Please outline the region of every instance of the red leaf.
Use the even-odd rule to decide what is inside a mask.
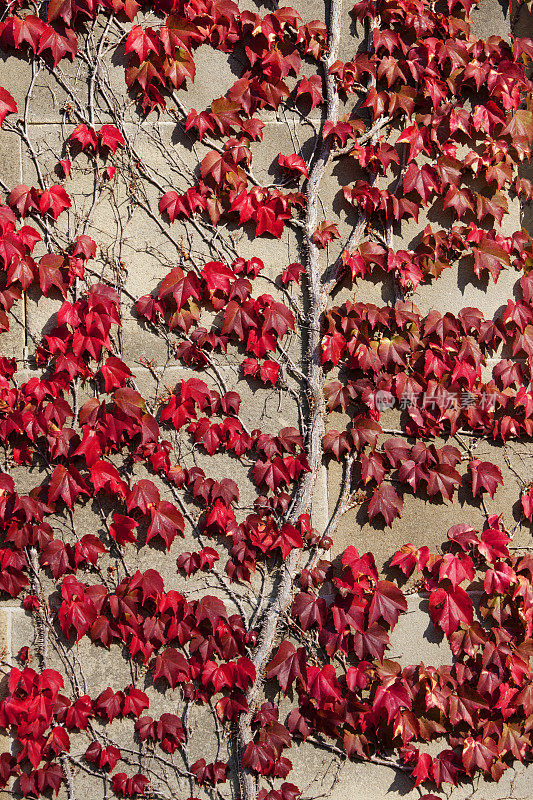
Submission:
[[[53,285],[58,289],[65,298],[66,294],[66,282],[61,269],[64,265],[65,261],[63,257],[55,254],[46,254],[40,258],[38,270],[40,286],[43,294],[47,295]]]
[[[61,497],[69,508],[72,508],[76,501],[77,497],[81,494],[89,495],[89,490],[84,480],[79,473],[74,467],[66,468],[62,465],[58,465],[55,469],[50,480],[48,491],[48,502],[55,502]]]
[[[112,771],[121,757],[121,753],[119,749],[111,745],[104,748],[96,740],[90,744],[85,753],[85,759],[90,763],[95,763],[98,767]]]
[[[131,714],[136,717],[139,717],[143,710],[149,707],[149,701],[147,695],[140,690],[130,685],[126,690],[123,708],[123,714],[126,715]]]
[[[312,241],[318,248],[325,248],[328,243],[334,239],[339,238],[340,234],[336,224],[326,220],[322,222],[312,236]]]
[[[475,569],[472,560],[469,556],[462,555],[458,556],[447,552],[442,558],[439,569],[439,582],[446,578],[451,581],[454,590],[460,583],[466,579],[472,581],[475,575]]]
[[[132,776],[132,778],[128,778],[125,773],[114,773],[112,780],[112,786],[115,793],[120,796],[133,797],[137,795],[144,795],[146,786],[150,783],[147,777],[139,773]]]
[[[32,210],[38,210],[38,198],[36,190],[25,185],[17,185],[11,191],[8,200],[10,206],[17,209],[21,216],[24,217]]]
[[[498,749],[496,744],[492,738],[488,737],[475,739],[471,736],[467,736],[464,741],[462,757],[463,764],[467,772],[471,775],[478,769],[487,772],[490,768],[493,762],[498,756]]]
[[[258,237],[265,233],[269,233],[276,238],[280,238],[283,232],[284,226],[284,218],[279,215],[279,210],[271,205],[263,204],[258,207],[255,213],[256,225],[256,230],[255,235]]]
[[[460,622],[470,626],[473,621],[473,607],[472,602],[467,593],[460,587],[448,589],[439,588],[431,592],[429,602],[429,607],[432,619],[435,623],[439,625],[446,635],[448,637],[459,628]]]
[[[54,185],[48,189],[44,190],[41,195],[39,201],[39,210],[43,216],[49,211],[52,215],[56,220],[63,210],[71,207],[72,203],[67,193],[63,187],[59,185]]]
[[[303,158],[295,154],[287,156],[280,153],[278,156],[278,162],[282,168],[289,172],[300,172],[305,178],[309,178],[307,166]]]
[[[456,486],[461,485],[461,475],[449,464],[442,463],[436,465],[429,470],[428,483],[427,490],[430,497],[440,494],[445,500],[451,500]]]
[[[223,720],[235,721],[241,713],[248,711],[248,704],[245,695],[234,691],[231,697],[224,697],[219,700],[215,706],[218,717]]]
[[[114,401],[118,409],[128,417],[139,420],[146,408],[146,403],[140,393],[130,388],[117,388],[114,394]]]
[[[378,434],[382,432],[381,426],[374,420],[363,415],[359,415],[353,419],[352,426],[349,431],[350,436],[353,441],[354,445],[357,450],[361,450],[367,443],[373,451],[376,447]]]
[[[221,291],[226,297],[229,292],[231,284],[235,279],[235,275],[232,269],[221,262],[216,262],[212,261],[205,264],[201,271],[201,275],[206,281],[207,287],[210,292]]]
[[[159,53],[160,45],[157,34],[149,28],[145,30],[140,25],[134,25],[130,31],[126,39],[125,54],[132,52],[137,55],[141,63],[145,61],[151,52]]]
[[[91,480],[95,492],[105,489],[109,494],[125,498],[128,494],[129,488],[125,482],[121,479],[118,471],[112,463],[103,460],[99,460],[90,466],[91,474]]]
[[[346,433],[339,433],[339,431],[333,429],[328,431],[323,438],[323,445],[325,452],[331,452],[339,461],[344,453],[349,453],[352,449],[351,444]]]
[[[118,146],[125,146],[125,139],[115,126],[109,125],[103,125],[98,133],[98,139],[99,137],[101,147],[106,147],[114,154],[116,151]]]
[[[17,112],[17,105],[14,99],[8,91],[0,86],[0,127],[2,126],[5,119],[8,114],[15,113]]]
[[[376,622],[381,618],[387,622],[392,629],[395,626],[401,613],[407,611],[407,602],[401,590],[389,581],[379,581],[375,586],[369,610],[369,624]]]
[[[216,129],[210,114],[205,111],[201,112],[198,114],[195,109],[191,109],[188,114],[186,122],[185,129],[187,131],[194,127],[197,130],[199,139],[202,139],[207,130],[212,134]]]
[[[75,546],[75,561],[76,565],[86,562],[95,565],[100,555],[107,552],[107,550],[98,537],[93,534],[85,534]]]
[[[521,497],[521,502],[524,514],[530,521],[533,519],[533,487],[530,487]]]
[[[489,462],[482,462],[477,459],[472,459],[469,463],[469,468],[472,478],[472,492],[475,497],[484,490],[488,492],[491,498],[493,498],[498,485],[503,485],[503,478],[500,469],[495,465]]]
[[[296,92],[296,98],[297,98],[303,95],[309,95],[311,99],[311,109],[323,102],[322,85],[322,81],[319,75],[314,75],[309,78],[302,78],[298,85]]]
[[[159,211],[162,216],[165,212],[166,213],[170,222],[174,222],[178,215],[183,212],[184,208],[180,197],[176,191],[172,190],[163,195],[159,203]]]
[[[183,683],[189,681],[190,673],[188,663],[184,656],[173,648],[166,648],[162,654],[157,656],[155,664],[154,681],[161,678],[165,679],[169,684],[172,689],[179,683]]]
[[[288,641],[283,641],[280,645],[275,655],[268,665],[265,672],[267,679],[276,678],[281,688],[284,695],[287,694],[288,689],[296,679],[300,678],[305,682],[307,673],[306,670],[306,652],[304,647],[300,647],[298,650]]]
[[[155,737],[159,742],[164,752],[172,754],[186,741],[186,737],[183,725],[180,719],[176,714],[164,713],[155,727]]]
[[[297,594],[293,602],[292,611],[293,615],[297,616],[301,627],[305,632],[315,624],[321,629],[325,623],[327,614],[327,610],[324,599],[310,593],[302,592]]]
[[[204,666],[202,674],[202,683],[206,686],[209,682],[217,692],[221,691],[224,687],[232,687],[234,678],[234,664],[218,664],[212,661],[207,661]]]
[[[305,274],[305,268],[300,262],[296,262],[291,264],[283,271],[282,276],[282,282],[286,285],[290,282],[298,282],[301,274]]]
[[[279,376],[280,368],[279,364],[270,360],[266,360],[261,364],[259,373],[260,375],[260,380],[264,383],[270,383],[274,386],[277,382]]]
[[[160,536],[164,540],[167,550],[169,550],[173,540],[177,534],[184,536],[184,520],[182,514],[172,503],[162,500],[157,506],[151,508],[151,515],[152,519],[147,534],[147,543],[156,536]]]
[[[516,583],[517,579],[516,573],[509,565],[504,562],[497,562],[492,569],[488,569],[485,573],[484,580],[484,587],[485,591],[489,596],[495,594],[502,594],[506,592],[512,584]]]
[[[55,69],[61,59],[68,55],[73,58],[77,51],[78,47],[77,37],[72,30],[67,29],[64,36],[59,33],[52,25],[46,25],[44,28],[39,40],[39,47],[37,53],[39,55],[49,50],[53,58],[53,65]]]
[[[513,113],[507,125],[501,133],[508,134],[520,143],[524,143],[530,147],[533,142],[533,112],[523,109],[519,109]]]
[[[509,535],[504,531],[489,528],[481,533],[481,541],[477,546],[478,553],[484,557],[487,561],[491,563],[495,561],[499,558],[505,558],[509,556],[509,552],[507,546],[509,542]]]
[[[404,575],[409,576],[420,562],[419,559],[419,550],[413,544],[408,543],[395,553],[391,561],[391,566],[397,566],[402,571]]]
[[[130,517],[115,513],[114,515],[113,522],[110,527],[110,534],[112,537],[118,544],[123,545],[129,543],[136,543],[137,539],[133,531],[137,528],[138,524],[135,520]]]
[[[256,485],[259,486],[264,483],[274,492],[278,489],[280,485],[289,483],[289,477],[282,458],[277,457],[270,461],[266,461],[258,460],[254,466],[253,471],[253,478]]]
[[[88,726],[88,721],[93,715],[93,710],[91,698],[87,695],[83,695],[71,706],[68,708],[66,716],[66,725],[68,729],[73,729],[86,730]]]
[[[70,174],[72,165],[70,160],[68,159],[63,159],[59,161],[59,165],[60,165],[63,172],[64,178],[68,178]]]
[[[276,753],[272,745],[265,742],[254,743],[250,742],[247,746],[243,754],[242,759],[243,766],[260,774],[265,775],[270,774],[276,759]]]
[[[158,506],[160,498],[159,492],[153,482],[145,479],[142,479],[133,486],[127,501],[127,508],[128,512],[137,507],[143,514],[147,514],[149,509]]]
[[[342,695],[340,686],[333,665],[327,664],[320,669],[316,667],[308,667],[308,690],[310,694],[316,701],[320,708],[332,707],[335,702],[340,700]]]
[[[198,552],[182,552],[177,559],[177,567],[184,572],[188,576],[192,575],[200,569],[200,558]]]
[[[70,140],[78,142],[83,150],[89,149],[96,150],[97,144],[97,138],[94,129],[84,124],[79,124],[73,131],[70,136]]]
[[[47,9],[47,18],[50,23],[60,18],[69,28],[73,23],[76,17],[76,10],[77,8],[74,0],[51,0]]]
[[[117,388],[124,387],[128,378],[132,376],[132,373],[128,366],[120,359],[114,356],[109,356],[100,369],[104,379],[105,391],[109,392]]]
[[[76,245],[73,252],[73,256],[79,256],[86,260],[95,257],[97,246],[95,241],[86,235],[82,234],[77,237],[76,241]]]
[[[138,732],[140,740],[143,742],[147,739],[156,739],[157,735],[157,726],[154,722],[153,718],[149,716],[144,716],[135,721],[135,731]]]
[[[392,486],[382,485],[374,494],[368,506],[368,515],[371,522],[376,516],[381,515],[385,521],[386,525],[390,527],[395,518],[401,516],[401,512],[403,508],[403,501]]]
[[[117,717],[122,716],[122,707],[124,699],[124,695],[122,691],[114,692],[109,686],[101,693],[95,701],[94,704],[95,709],[100,716],[104,717],[110,722]]]
[[[47,757],[60,755],[58,754],[62,752],[68,752],[70,749],[70,740],[68,735],[64,728],[57,726],[52,728],[47,738],[43,751]]]
[[[421,753],[418,757],[417,763],[412,773],[413,777],[415,777],[415,788],[428,779],[432,762],[432,757],[427,753]],[[431,800],[436,796],[426,795],[427,800]],[[422,800],[422,798],[418,799]]]

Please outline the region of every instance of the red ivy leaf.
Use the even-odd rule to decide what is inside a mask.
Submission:
[[[117,388],[124,387],[127,380],[132,374],[128,366],[120,359],[114,356],[109,356],[101,368],[102,377],[104,377],[105,391],[109,392]]]
[[[147,543],[153,538],[159,536],[164,540],[167,550],[169,550],[173,540],[177,534],[183,536],[184,532],[184,520],[182,514],[172,503],[162,500],[157,506],[151,508],[151,515],[152,519],[147,534]]]
[[[401,516],[401,512],[403,508],[403,501],[392,486],[382,485],[374,494],[368,506],[368,515],[371,522],[376,516],[381,515],[385,521],[386,525],[390,527],[395,518]]]
[[[50,212],[55,221],[64,209],[70,208],[72,204],[70,198],[64,188],[59,185],[55,185],[45,190],[41,194],[39,201],[39,211],[43,215]]]
[[[70,141],[78,142],[83,150],[91,149],[95,151],[97,147],[97,137],[93,128],[81,123],[73,131],[70,136]]]
[[[110,150],[110,152],[114,154],[119,146],[124,146],[125,142],[124,138],[120,132],[115,126],[109,125],[103,125],[98,133],[98,139],[99,137],[101,147],[105,147]]]
[[[157,656],[155,664],[154,681],[161,678],[166,680],[169,684],[172,689],[179,683],[183,683],[189,681],[190,673],[188,662],[183,655],[173,648],[166,648],[162,654]]]
[[[491,498],[493,498],[498,485],[503,485],[503,478],[500,469],[495,465],[489,462],[482,462],[477,459],[472,459],[469,463],[469,469],[471,473],[472,483],[472,492],[475,497],[484,490],[488,492]]]
[[[305,268],[300,262],[296,262],[291,264],[283,271],[282,276],[282,282],[286,285],[290,282],[298,282],[301,275],[305,273]]]
[[[287,694],[288,689],[296,679],[300,678],[305,681],[306,677],[306,652],[304,646],[297,649],[289,641],[283,641],[280,645],[275,655],[266,668],[266,675],[267,679],[276,678],[284,695]]]
[[[311,99],[311,110],[323,102],[322,83],[320,76],[314,75],[309,78],[303,77],[297,86],[296,95],[297,98],[301,96],[309,95]]]
[[[61,497],[65,503],[69,508],[73,507],[79,495],[82,494],[89,495],[89,491],[87,485],[82,477],[74,467],[67,468],[60,464],[55,469],[50,480],[48,492],[48,501],[54,503]]]
[[[280,153],[278,156],[278,162],[282,168],[289,172],[300,172],[305,178],[309,178],[307,166],[303,158],[295,154],[287,156]]]
[[[112,780],[113,791],[119,796],[126,797],[133,797],[137,795],[144,795],[146,787],[149,783],[148,777],[141,774],[135,774],[132,778],[128,778],[126,773],[114,773]]]
[[[441,587],[431,592],[429,602],[429,607],[432,619],[435,623],[439,625],[446,635],[448,637],[458,629],[461,623],[471,625],[473,621],[473,605],[471,600],[465,590],[460,587],[446,589]]]
[[[369,610],[369,625],[377,621],[381,618],[387,622],[392,629],[395,626],[401,613],[407,611],[407,602],[401,590],[391,582],[383,580],[378,582],[374,589],[372,599]]]
[[[2,126],[5,119],[8,114],[16,113],[18,109],[17,110],[17,105],[14,99],[8,91],[0,86],[0,127]]]

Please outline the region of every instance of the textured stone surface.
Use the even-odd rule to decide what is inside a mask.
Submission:
[[[31,619],[24,612],[20,606],[15,606],[12,601],[1,605],[0,610],[0,659],[6,664],[15,664],[15,658],[21,647],[34,644],[34,632]],[[10,736],[4,734],[0,736],[0,752],[11,752],[13,741]],[[0,699],[6,698],[7,690],[7,676],[3,671],[0,675]],[[5,793],[0,792],[0,797]]]
[[[292,753],[296,767],[292,774],[295,782],[300,786],[306,787],[303,797],[309,800],[326,796],[332,800],[351,800],[355,797],[359,800],[389,800],[394,797],[400,797],[404,800],[418,800],[420,796],[420,789],[412,789],[410,779],[392,766],[354,762],[339,763],[335,755],[322,751],[317,752],[310,745],[299,748],[298,756]],[[463,800],[467,797],[471,800],[530,800],[533,787],[533,771],[530,765],[515,770],[509,769],[497,784],[491,782],[478,780],[465,787],[451,790],[447,796],[449,800]],[[316,776],[311,784],[310,776]]]
[[[446,639],[434,626],[429,615],[428,598],[417,594],[408,595],[407,600],[408,607],[406,613],[401,615],[391,635],[390,657],[400,663],[403,667],[417,664],[421,661],[426,665],[439,666],[452,663],[453,656]]]
[[[298,227],[287,225],[281,239],[254,239],[252,228],[226,230],[226,243],[213,236],[212,225],[161,221],[156,207],[162,194],[172,188],[182,192],[198,174],[197,162],[208,150],[202,145],[192,143],[181,122],[157,120],[155,114],[139,124],[134,103],[125,111],[125,129],[136,157],[142,158],[152,180],[144,189],[129,185],[117,173],[114,198],[105,188],[93,211],[90,233],[100,244],[90,278],[120,276],[123,287],[121,295],[124,328],[117,340],[122,358],[133,367],[136,384],[151,402],[191,373],[173,357],[177,336],[161,337],[135,319],[134,298],[154,290],[169,269],[178,264],[185,269],[212,259],[261,256],[266,266],[253,291],[282,296],[274,282],[286,265],[303,257]],[[373,552],[380,568],[405,541],[437,548],[451,525],[462,520],[479,526],[484,516],[479,502],[463,491],[453,505],[406,495],[404,513],[390,528],[368,523],[360,507],[343,518],[332,549],[334,558],[348,545]],[[302,745],[289,751],[296,770],[289,777],[303,789],[304,799],[359,800],[417,800],[420,794],[402,772],[386,765],[339,762],[339,754]],[[73,129],[75,104],[88,105],[87,73],[64,61],[53,75],[44,67],[35,78],[29,108],[29,136],[43,166],[45,180],[57,181],[57,161],[67,155],[63,140]],[[448,269],[435,284],[418,288],[411,300],[422,310],[458,311],[463,306],[478,306],[489,319],[500,314],[518,276],[511,270],[504,271],[496,284],[476,279],[470,269]],[[260,182],[270,183],[282,177],[276,162],[278,152],[308,154],[313,128],[321,123],[317,108],[305,123],[298,111],[264,113],[264,141],[252,144],[254,173]],[[531,546],[531,527],[521,525],[516,503],[520,487],[533,481],[533,456],[530,449],[510,443],[503,448],[481,444],[475,455],[501,466],[506,489],[499,489],[494,500],[486,499],[487,510],[503,512],[508,525],[515,529],[513,547]],[[450,663],[451,652],[430,623],[426,598],[410,594],[408,613],[402,616],[392,636],[391,656],[405,665],[423,660],[426,665]],[[130,666],[123,657],[83,642],[69,645],[71,691],[85,679],[93,695],[110,685],[114,690],[131,682]],[[2,353],[23,363],[25,342],[34,343],[53,326],[62,297],[52,292],[48,298],[30,291],[25,302],[16,304],[10,333],[2,334]],[[200,111],[226,92],[235,79],[241,53],[226,54],[206,47],[196,51],[197,77],[189,92],[178,93],[181,100]],[[275,389],[264,391],[252,383],[240,385],[243,419],[248,427],[274,433],[283,426],[298,425],[298,403]],[[507,771],[498,785],[482,781],[450,792],[448,800],[529,800],[533,795],[533,767]],[[329,167],[323,182],[324,215],[335,220],[343,237],[352,229],[357,213],[342,200],[341,186],[356,178],[355,163],[334,161]],[[176,555],[185,547],[196,550],[197,542],[187,522],[185,541],[176,541],[166,557],[156,544],[141,551],[130,547],[124,559],[129,570],[156,568],[162,572],[168,590],[185,585],[175,566]],[[38,177],[28,149],[11,133],[0,131],[0,177],[9,188],[21,182],[36,185]],[[183,454],[183,465],[208,466],[213,477],[231,477],[241,485],[240,508],[250,510],[253,496],[247,474],[250,467],[225,454],[211,458],[191,445]],[[93,201],[93,179],[82,155],[65,186],[74,199],[73,210],[61,218],[60,239],[66,245]],[[32,622],[10,601],[0,603],[0,652],[9,664],[22,645],[35,643]],[[314,497],[313,524],[323,530],[335,506],[342,475],[338,464],[332,462],[321,472]],[[216,731],[205,727],[205,715],[191,718],[191,761],[203,755],[208,761],[231,753],[232,742],[225,731],[219,752]],[[335,299],[340,303],[348,297],[384,305],[394,300],[390,282],[381,275],[343,288]],[[20,116],[31,80],[31,68],[20,58],[0,61],[1,82],[17,99]],[[478,36],[504,35],[509,27],[505,4],[492,0],[473,13]],[[74,514],[75,534],[103,533],[99,505],[93,500]],[[339,58],[349,59],[362,42],[346,3]],[[76,797],[109,797],[107,782],[91,776],[80,767],[73,770],[81,790]],[[107,728],[136,764],[131,720]],[[149,691],[152,715],[176,709],[178,692],[164,694],[152,687]],[[104,68],[108,85],[123,90],[124,55],[121,50]],[[444,219],[435,213],[405,228],[395,244],[409,247],[426,224]],[[507,234],[522,224],[533,231],[532,205],[521,214],[515,202],[503,229]],[[201,576],[187,585],[192,598],[207,590],[228,599],[214,578]],[[242,355],[230,350],[219,371],[230,388],[235,382]],[[324,2],[298,0],[293,6],[307,19],[324,19]],[[30,477],[22,468],[12,470],[19,491],[28,490],[44,477],[36,471]],[[56,520],[63,541],[75,541],[70,518]],[[73,754],[80,760],[89,742],[88,735],[73,736]],[[522,14],[518,33],[532,36],[531,15]],[[295,339],[288,346],[294,361],[302,366],[302,349]],[[151,778],[163,777],[168,766],[153,760]],[[107,121],[106,109],[100,104],[95,110],[97,125]],[[324,254],[324,264],[337,256],[335,242]],[[55,652],[50,654],[50,664],[64,671],[64,665]],[[0,751],[10,749],[11,741],[6,737],[0,738]],[[61,85],[66,79],[75,89],[70,96]],[[133,475],[153,478],[136,465]],[[179,790],[188,797],[188,783],[182,780]],[[171,493],[159,484],[164,499],[172,499]],[[250,0],[242,5],[257,10],[257,5]],[[4,678],[0,683],[0,693],[6,690]]]

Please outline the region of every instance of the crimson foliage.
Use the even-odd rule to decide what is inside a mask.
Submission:
[[[28,494],[20,493],[8,472],[0,474],[0,590],[32,614],[43,637],[56,634],[66,652],[83,640],[122,651],[147,683],[106,689],[95,696],[67,690],[60,672],[47,667],[44,649],[38,671],[28,664],[28,647],[9,668],[7,697],[0,702],[0,726],[14,736],[18,747],[0,755],[0,785],[16,780],[22,796],[39,797],[72,781],[72,736],[87,732],[83,766],[111,778],[112,791],[121,798],[149,793],[151,777],[139,772],[100,727],[121,719],[153,753],[183,754],[188,738],[187,720],[173,712],[149,717],[149,687],[176,691],[187,704],[215,713],[223,729],[239,729],[237,770],[245,800],[297,800],[301,790],[288,780],[293,765],[286,751],[301,739],[362,761],[396,753],[394,765],[431,790],[482,774],[497,780],[510,765],[532,759],[533,557],[509,551],[510,535],[499,516],[487,514],[482,531],[463,523],[451,527],[440,553],[406,543],[391,560],[397,576],[416,574],[418,588],[428,592],[430,618],[448,639],[454,659],[449,666],[404,665],[387,658],[391,632],[408,606],[399,581],[384,580],[371,555],[349,546],[333,564],[327,559],[338,516],[321,532],[312,527],[310,501],[297,505],[303,485],[312,487],[322,462],[342,461],[346,477],[339,509],[358,503],[369,521],[392,526],[409,494],[439,502],[451,501],[459,490],[475,502],[494,497],[504,480],[499,467],[445,441],[458,433],[498,443],[533,436],[533,243],[524,229],[505,235],[499,225],[509,212],[509,198],[532,199],[532,184],[517,174],[533,143],[532,84],[528,73],[533,41],[522,38],[479,40],[470,29],[471,0],[363,0],[353,7],[354,21],[366,31],[366,45],[347,61],[336,59],[334,22],[308,21],[286,6],[264,15],[242,10],[231,0],[52,0],[40,9],[27,0],[1,1],[0,44],[4,50],[51,71],[83,57],[82,39],[93,21],[122,26],[119,47],[125,56],[125,91],[143,117],[178,106],[188,137],[208,148],[186,192],[160,191],[158,210],[165,231],[180,219],[215,227],[242,226],[252,238],[280,237],[289,225],[303,238],[305,259],[281,266],[272,293],[258,293],[266,267],[259,256],[172,267],[153,293],[129,299],[137,318],[157,333],[175,336],[175,361],[202,375],[229,351],[240,354],[241,378],[254,387],[287,389],[287,370],[299,377],[304,424],[270,433],[247,429],[238,391],[190,376],[149,406],[116,345],[124,298],[112,285],[94,280],[98,245],[85,229],[61,249],[50,234],[71,213],[68,178],[82,152],[100,182],[113,184],[124,153],[135,158],[123,123],[96,125],[79,110],[57,170],[59,183],[9,187],[0,210],[0,330],[9,330],[11,313],[29,291],[61,299],[55,322],[35,348],[36,370],[28,380],[14,359],[0,358],[0,439],[12,466],[45,469],[46,477]],[[324,219],[308,230],[318,163],[347,157],[357,178],[338,192],[356,232],[318,281],[323,297],[362,278],[391,280],[399,299],[392,305],[330,300],[313,316],[318,250],[329,255],[340,238],[339,221]],[[475,309],[423,314],[408,296],[461,261],[482,281],[496,283],[504,269],[517,271],[516,293],[495,321]],[[313,153],[278,153],[282,182],[262,187],[254,177],[252,149],[261,143],[264,113],[285,108],[324,115]],[[193,81],[200,45],[241,54],[241,72],[228,92],[201,111],[175,103]],[[168,589],[156,568],[128,574],[123,557],[132,547],[159,547],[161,560],[172,548],[183,583],[200,572],[215,575],[232,600]],[[229,476],[217,481],[198,466],[181,466],[176,433],[203,454],[229,456],[249,465],[254,489],[253,509],[239,506],[240,487]],[[320,342],[308,361],[319,371],[320,399],[307,392],[317,372],[301,373],[284,348],[310,321],[294,300],[301,294],[320,329]],[[287,562],[288,592],[274,584],[272,605],[250,619],[231,587],[255,595],[256,576]],[[100,507],[103,530],[65,541],[56,522],[95,500]],[[229,763],[184,760],[191,787],[214,787],[229,781]],[[445,228],[427,224],[411,249],[394,249],[394,233],[434,207],[450,221]],[[1,88],[0,123],[9,132],[25,131],[13,96]],[[384,407],[404,404],[400,432],[390,435],[381,426]],[[533,518],[533,488],[526,486],[520,499],[524,520]],[[324,423],[334,410],[349,420],[341,432]],[[198,540],[198,550],[181,550],[176,543],[185,536]],[[325,427],[317,442],[310,421],[318,413]],[[339,118],[334,95],[348,101],[351,110]],[[433,739],[442,745],[436,756],[427,751]],[[135,478],[133,467],[142,466],[147,477]],[[264,776],[261,788],[245,778]],[[46,579],[58,593],[48,597]]]

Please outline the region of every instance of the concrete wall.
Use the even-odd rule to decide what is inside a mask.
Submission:
[[[253,240],[246,231],[234,230],[215,240],[209,226],[158,222],[157,205],[163,190],[186,189],[198,160],[207,150],[200,144],[194,148],[171,116],[153,114],[141,123],[132,105],[123,114],[128,135],[158,185],[131,186],[118,175],[112,191],[104,191],[92,214],[87,232],[98,242],[99,250],[93,268],[98,276],[120,287],[124,328],[117,344],[122,357],[133,371],[139,390],[152,399],[163,386],[172,387],[190,372],[172,357],[172,343],[152,333],[134,318],[132,298],[152,291],[172,265],[259,255],[267,266],[254,291],[277,294],[273,282],[286,265],[302,256],[298,234],[287,226],[281,240]],[[11,92],[22,109],[31,85],[27,127],[36,159],[16,135],[0,130],[0,177],[8,188],[21,183],[37,185],[36,162],[46,180],[52,179],[58,161],[65,156],[64,141],[75,124],[67,109],[74,101],[62,87],[67,84],[83,107],[89,106],[87,68],[62,61],[54,75],[44,68],[33,79],[28,63],[11,55],[0,62],[0,84]],[[437,548],[451,524],[464,520],[480,526],[484,510],[462,496],[452,505],[407,498],[403,515],[389,530],[368,524],[358,509],[345,516],[334,543],[334,556],[350,544],[374,553],[378,564],[384,563],[405,541]],[[387,800],[393,796],[413,800],[419,796],[405,776],[386,766],[340,763],[335,754],[302,747],[289,753],[296,766],[289,779],[304,788],[307,799],[329,796],[333,800]],[[464,306],[478,306],[488,317],[497,314],[511,294],[516,275],[505,272],[495,286],[451,270],[434,285],[417,289],[412,301],[423,310],[457,311]],[[26,376],[36,369],[31,353],[42,335],[52,327],[61,297],[30,292],[26,303],[15,306],[11,330],[0,337],[2,355],[16,358]],[[320,122],[317,108],[306,121],[295,114],[265,116],[264,142],[253,145],[255,176],[267,184],[277,172],[273,162],[279,152],[308,151],[313,131],[308,122]],[[430,625],[424,598],[410,595],[409,610],[395,631],[391,655],[405,662],[445,663],[451,655]],[[486,506],[502,513],[511,525],[518,523],[516,505],[520,486],[516,472],[525,484],[533,480],[532,450],[512,443],[504,448],[481,444],[475,455],[500,465],[506,484]],[[132,680],[126,660],[84,642],[71,648],[70,657],[77,680],[85,680],[92,696],[109,685],[119,689]],[[239,382],[247,426],[273,432],[298,422],[298,404],[291,396],[274,390],[254,390]],[[235,81],[233,56],[203,47],[196,56],[197,74],[194,86],[185,98],[189,108],[203,109]],[[450,792],[449,800],[525,800],[533,795],[533,770],[524,768],[508,771],[498,785],[482,781]],[[83,156],[78,156],[65,186],[73,199],[73,210],[61,217],[60,234],[66,244],[92,207],[92,174]],[[0,646],[9,662],[23,644],[36,644],[31,619],[12,601],[0,604]],[[195,541],[177,542],[168,556],[155,548],[126,554],[129,569],[156,567],[163,573],[168,589],[183,585],[175,567],[175,555]],[[253,497],[246,468],[223,456],[208,460],[192,450],[184,453],[184,464],[209,464],[210,475],[234,477],[241,487],[241,506],[249,505]],[[350,220],[335,198],[339,186],[351,178],[335,163],[323,181],[324,217],[337,221],[343,237],[350,231]],[[339,468],[333,462],[318,483],[313,519],[320,527],[335,504],[341,477]],[[507,34],[508,17],[498,0],[485,0],[473,15],[478,35]],[[214,758],[217,751],[216,731],[204,729],[203,718],[192,719],[194,757]],[[390,285],[358,280],[352,292],[359,299],[382,303],[390,301]],[[77,797],[107,798],[107,786],[80,768],[75,776],[79,786]],[[98,508],[90,504],[74,514],[75,536],[96,531],[100,525]],[[110,89],[123,94],[123,67],[118,58],[105,61],[105,81]],[[230,388],[237,384],[241,359],[232,351],[219,367]],[[150,690],[151,714],[175,709],[175,694]],[[346,10],[340,56],[349,59],[358,41]],[[13,467],[17,488],[26,491],[41,481],[44,475]],[[300,1],[294,4],[306,20],[325,17],[324,3]],[[516,524],[515,547],[531,546],[531,528]],[[131,736],[117,721],[111,727],[118,741],[135,751]],[[523,223],[517,203],[504,225],[507,234]],[[110,120],[101,97],[95,108],[97,125]],[[520,21],[522,35],[533,35],[532,18],[525,13]],[[50,665],[67,672],[60,653],[50,652]],[[56,520],[67,541],[73,534],[67,518]],[[294,336],[289,348],[296,361],[301,360],[301,345]],[[166,769],[162,762],[151,764],[154,782]],[[76,745],[80,758],[88,743],[82,735]],[[158,378],[143,364],[149,359]],[[228,742],[223,740],[220,753],[223,758]],[[191,592],[201,592],[205,587],[198,583]],[[179,788],[188,797],[186,781]],[[414,234],[406,229],[405,242]],[[526,212],[523,222],[532,223]],[[327,258],[337,255],[333,247]]]

